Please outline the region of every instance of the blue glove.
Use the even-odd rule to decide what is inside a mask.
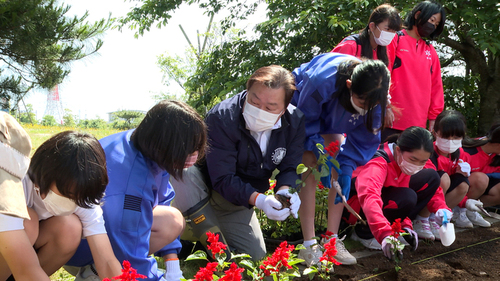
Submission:
[[[331,171],[334,166],[336,168],[333,164],[331,160],[334,158],[328,155],[327,154],[327,158],[326,163],[318,166],[318,170],[320,173],[325,166],[325,164],[328,168],[328,175],[326,175],[320,178],[321,184],[322,182],[323,186],[330,189],[331,187]],[[320,155],[322,155],[318,148],[317,148],[313,150],[317,160],[321,159],[320,158]]]
[[[351,176],[347,175],[343,175],[340,170],[336,171],[339,173],[338,181],[342,191],[342,193],[345,197],[347,201],[349,198],[350,191],[351,187]],[[339,194],[337,194],[335,200],[335,204],[342,202],[342,199]]]

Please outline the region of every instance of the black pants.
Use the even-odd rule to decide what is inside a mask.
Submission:
[[[381,143],[387,142],[386,141],[387,137],[388,137],[395,134],[399,134],[403,131],[401,130],[389,128],[385,128],[381,133]]]
[[[415,219],[418,214],[428,203],[440,186],[440,178],[437,172],[432,169],[425,169],[410,177],[409,187],[384,187],[381,194],[383,205],[383,213],[385,217],[390,223],[394,222],[399,217],[402,221],[407,217],[412,220]],[[361,238],[366,239],[374,238],[368,226],[357,224],[355,227],[356,234]],[[364,212],[361,212],[361,216],[366,219]]]

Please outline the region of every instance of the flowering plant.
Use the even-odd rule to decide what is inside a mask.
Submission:
[[[302,187],[306,186],[305,185],[305,180],[312,174],[317,182],[319,182],[321,178],[330,175],[330,169],[327,163],[330,162],[338,168],[339,170],[340,166],[338,161],[334,158],[339,150],[339,141],[334,141],[329,144],[325,149],[322,144],[315,144],[319,152],[319,157],[316,162],[315,166],[311,167],[306,166],[302,163],[297,166],[296,171],[299,175],[304,173],[310,170],[310,173],[306,175],[304,179],[297,179],[296,184]]]
[[[393,222],[391,226],[391,230],[392,232],[390,236],[395,239],[390,239],[388,240],[391,245],[392,245],[391,250],[392,251],[395,263],[395,269],[397,273],[401,268],[399,265],[402,259],[402,251],[404,247],[403,243],[399,240],[399,237],[403,235],[408,235],[401,227],[401,219],[399,218]]]
[[[138,274],[136,269],[134,269],[131,265],[129,261],[125,260],[124,260],[122,264],[123,265],[122,274],[118,276],[111,278],[115,280],[130,281],[137,281],[137,278],[143,279],[148,277],[141,274]],[[103,281],[112,281],[108,278],[104,278]]]
[[[336,244],[336,238],[332,232],[328,231],[323,235],[321,235],[324,241],[326,241],[323,246],[324,248],[323,254],[320,258],[320,263],[321,271],[318,267],[314,266],[305,270],[304,273],[308,275],[311,280],[315,274],[319,273],[320,279],[323,280],[329,280],[331,276],[327,273],[333,273],[335,265],[339,265],[342,264],[334,258],[337,253]]]

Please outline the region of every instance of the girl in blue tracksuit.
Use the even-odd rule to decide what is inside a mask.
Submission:
[[[184,219],[179,210],[169,206],[175,194],[169,182],[170,175],[179,178],[182,170],[194,164],[198,158],[203,156],[206,144],[206,125],[196,111],[184,103],[175,101],[162,101],[151,109],[136,129],[111,135],[100,140],[106,155],[107,168],[109,180],[103,200],[103,210],[106,229],[115,254],[120,261],[128,260],[138,273],[146,275],[148,281],[167,280],[179,280],[182,276],[177,255],[182,247],[178,238],[184,228]],[[70,265],[82,265],[91,263],[83,242]],[[166,275],[159,271],[153,253],[165,259]]]
[[[303,64],[294,70],[297,90],[291,102],[304,113],[306,120],[306,131],[305,152],[303,156],[303,161],[306,166],[315,167],[318,153],[316,143],[327,147],[332,140],[340,139],[342,134],[347,134],[346,141],[336,158],[340,164],[341,175],[337,178],[344,194],[348,199],[352,172],[358,166],[363,165],[374,155],[380,142],[381,121],[385,116],[385,112],[380,109],[386,107],[390,78],[389,71],[383,62],[375,60],[361,61],[353,56],[336,53],[327,53],[315,57],[308,63]],[[300,214],[305,249],[299,253],[299,257],[305,259],[307,265],[317,264],[322,252],[316,244],[314,226],[316,180],[305,173],[303,177],[307,183],[300,193],[302,204]],[[335,191],[330,191],[328,211],[328,230],[337,235],[343,208],[342,204],[333,205],[340,202],[340,198],[335,196]],[[338,253],[335,259],[344,264],[356,264],[356,259],[346,251],[341,240],[337,238],[337,247]],[[331,183],[329,179],[321,179],[325,187]]]

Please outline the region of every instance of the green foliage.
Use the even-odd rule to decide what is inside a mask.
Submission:
[[[80,17],[69,17],[65,16],[71,6],[60,5],[57,0],[26,0],[20,1],[6,0],[0,2],[0,37],[3,41],[0,45],[0,59],[4,62],[4,66],[0,72],[0,98],[4,98],[10,106],[17,106],[19,100],[31,89],[38,87],[48,89],[63,81],[70,71],[70,63],[83,58],[99,50],[102,45],[102,41],[95,38],[109,28],[109,20],[101,20],[94,23],[87,23],[88,12]]]
[[[69,109],[64,109],[65,112],[63,118],[63,122],[64,126],[71,127],[76,127],[76,119],[77,119],[75,115],[73,115],[71,110]]]
[[[26,106],[26,110],[23,112],[21,112],[17,115],[19,116],[18,118],[20,123],[25,124],[29,123],[32,124],[37,124],[36,114],[34,113],[33,106],[32,104],[27,104]]]
[[[54,117],[50,115],[46,115],[42,118],[41,123],[41,125],[46,126],[56,126],[58,125]]]
[[[121,110],[113,113],[113,118],[114,120],[112,126],[113,128],[122,130],[126,130],[134,128],[141,122],[145,115],[144,113],[140,111],[128,110]]]
[[[108,128],[108,126],[107,122],[103,119],[99,117],[94,118],[96,119],[90,119],[80,120],[78,124],[78,127],[88,129],[88,128],[97,129],[104,129]]]
[[[257,25],[255,37],[246,36],[245,31],[240,31],[236,40],[222,42],[198,62],[196,73],[190,77],[184,85],[189,92],[203,93],[190,101],[194,107],[209,106],[244,89],[246,80],[257,68],[272,64],[277,64],[291,70],[310,60],[315,55],[329,51],[346,36],[357,32],[365,27],[372,9],[386,1],[360,0],[317,1],[311,0],[267,0],[267,20]],[[477,129],[479,135],[485,133],[492,123],[500,122],[500,51],[500,12],[497,0],[487,0],[473,3],[465,0],[443,1],[447,16],[446,28],[436,43],[432,42],[438,51],[442,64],[447,95],[456,95],[447,98],[447,107],[459,110],[471,118],[471,122],[477,121],[477,126],[469,124],[472,134]],[[129,25],[141,34],[153,24],[165,25],[181,3],[196,4],[211,14],[224,7],[231,12],[222,22],[223,33],[240,20],[255,12],[256,3],[249,4],[245,1],[232,0],[210,1],[193,0],[185,1],[163,0],[157,1],[147,0],[142,1],[142,5],[134,9],[121,21],[121,25]],[[419,1],[398,1],[388,1],[402,12],[403,18]],[[474,100],[474,113],[468,113],[469,109],[461,101],[465,95],[469,95],[467,103]],[[446,72],[446,67],[458,67],[466,70],[464,75],[455,75],[452,71]],[[471,88],[471,78],[478,88]],[[451,83],[459,79],[463,79],[462,83]]]

